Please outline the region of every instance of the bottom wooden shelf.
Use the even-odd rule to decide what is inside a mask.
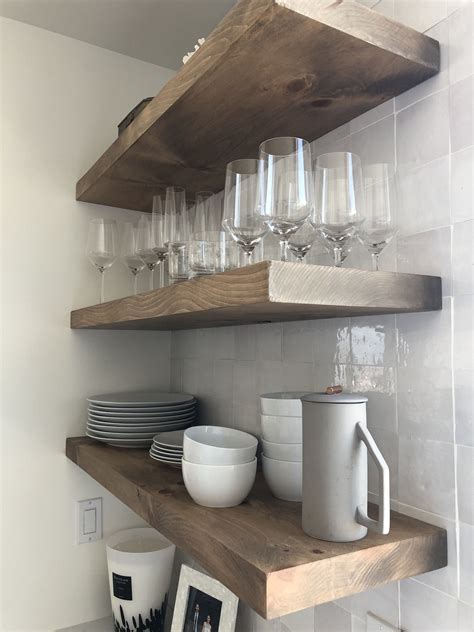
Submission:
[[[310,538],[301,530],[301,505],[273,499],[260,474],[248,499],[238,507],[226,509],[211,509],[197,506],[187,494],[180,471],[157,463],[149,457],[147,451],[114,448],[83,437],[67,439],[66,452],[68,457],[129,507],[195,559],[210,573],[265,618],[272,618],[363,591],[386,583],[443,567],[447,565],[447,542],[445,530],[393,512],[391,518],[391,532],[387,537],[371,533],[363,540],[352,543],[331,543]]]

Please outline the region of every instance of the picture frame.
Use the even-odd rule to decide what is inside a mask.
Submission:
[[[181,567],[171,628],[171,632],[235,632],[238,603],[238,597],[217,580],[184,564]]]

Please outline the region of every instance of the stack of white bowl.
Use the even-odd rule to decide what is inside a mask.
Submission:
[[[302,407],[301,398],[308,392],[280,392],[265,394],[260,397],[261,405],[261,418],[263,453],[262,459],[264,477],[273,495],[280,499],[290,501],[302,501]]]
[[[197,504],[209,507],[221,508],[239,505],[248,495],[254,483],[257,466],[256,451],[258,442],[255,437],[247,433],[229,428],[210,426],[197,426],[184,431],[182,470],[184,482],[187,490],[190,495]]]

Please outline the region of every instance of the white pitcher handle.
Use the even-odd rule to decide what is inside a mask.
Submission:
[[[356,519],[358,523],[377,533],[385,535],[389,533],[390,527],[390,496],[389,469],[387,464],[368,429],[359,422],[356,426],[357,434],[359,439],[364,442],[370,455],[375,461],[379,474],[379,511],[378,520],[371,519],[367,514],[366,509],[360,505],[357,509]]]

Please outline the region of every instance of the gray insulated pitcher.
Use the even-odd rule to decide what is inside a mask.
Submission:
[[[323,540],[338,542],[349,542],[358,540],[366,536],[368,528],[380,534],[388,534],[390,524],[389,469],[372,436],[367,428],[366,415],[366,397],[347,393],[331,395],[316,393],[302,397],[303,423],[303,492],[302,523],[303,529],[308,535]],[[367,467],[367,450],[376,463],[379,474],[379,520],[370,519],[367,513],[368,486]]]

